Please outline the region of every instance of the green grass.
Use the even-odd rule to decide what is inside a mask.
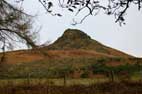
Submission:
[[[47,79],[43,78],[45,79],[1,79],[0,82],[0,86],[5,86],[11,84],[15,85],[30,84],[34,85],[41,84],[46,84],[50,85],[63,86],[64,84],[64,79],[59,78],[61,79]],[[71,85],[89,85],[97,83],[101,83],[109,81],[109,79],[108,78],[104,78],[94,79],[86,78],[84,79],[66,79],[66,83],[67,81],[66,85],[70,86]]]
[[[29,78],[25,79],[27,78],[23,79],[0,79],[0,86],[15,85],[21,85],[28,84],[33,85],[44,84],[48,85],[63,86],[64,84],[64,80],[63,78],[53,79],[44,78],[36,79],[38,78],[33,78],[27,79]],[[86,86],[94,84],[109,82],[110,80],[109,78],[105,77],[103,78],[82,78],[76,79],[66,78],[66,84],[67,86],[78,85],[86,85]],[[142,79],[142,77],[136,76],[132,76],[134,77],[130,77],[132,78],[127,81],[131,81],[133,82],[137,81],[141,81]],[[115,79],[114,81],[117,82],[119,82],[122,81],[116,78]]]
[[[3,66],[1,66],[0,73],[0,79],[22,79],[30,77],[31,78],[35,78],[39,79],[44,78],[60,78],[62,77],[64,73],[69,75],[68,78],[72,78],[71,75],[76,72],[79,71],[81,71],[80,77],[84,78],[88,78],[89,77],[89,73],[92,72],[95,76],[95,74],[99,74],[107,76],[110,71],[113,71],[115,76],[123,76],[123,72],[127,73],[130,76],[141,76],[139,75],[135,75],[135,74],[140,72],[140,69],[142,72],[142,65],[134,64],[133,65],[127,64],[117,66],[113,67],[111,66],[107,66],[104,64],[108,62],[104,62],[110,60],[104,60],[104,57],[103,59],[99,58],[92,58],[90,57],[86,58],[80,57],[82,58],[73,58],[55,59],[50,59],[46,61],[41,61],[25,63],[15,64],[9,65],[11,64],[6,64]],[[101,61],[102,62],[97,62],[97,61]]]

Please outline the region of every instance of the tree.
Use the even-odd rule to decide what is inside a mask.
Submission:
[[[33,33],[35,33],[31,31],[32,25],[32,16],[29,15],[23,12],[21,9],[17,8],[10,4],[5,0],[0,0],[0,47],[3,52],[3,54],[1,58],[1,63],[4,59],[5,53],[4,53],[6,49],[11,49],[16,45],[13,43],[21,42],[27,44],[27,45],[32,47],[36,47],[35,42],[33,40],[33,36],[34,38]]]
[[[77,15],[81,13],[81,11],[88,10],[88,13],[85,15],[83,15],[84,17],[79,23],[82,23],[85,18],[91,15],[96,15],[100,12],[103,12],[108,15],[114,15],[115,19],[116,19],[115,22],[121,24],[119,25],[124,24],[125,24],[125,19],[124,17],[128,9],[129,8],[133,5],[132,4],[136,5],[138,8],[138,10],[140,10],[142,6],[142,0],[58,0],[58,4],[60,8],[66,9],[72,12],[76,12],[75,16],[76,15]],[[53,8],[55,5],[55,1],[53,0],[39,0],[39,1],[44,7],[47,11],[48,12],[52,14],[53,15],[61,16],[61,14],[57,13],[55,13],[53,14],[52,6]],[[79,24],[77,23],[79,22],[75,22],[75,24]]]

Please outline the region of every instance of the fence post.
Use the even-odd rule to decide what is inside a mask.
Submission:
[[[114,82],[114,73],[112,69],[110,72],[110,77],[112,82]]]
[[[66,74],[64,72],[64,79],[63,77],[64,81],[64,86],[66,86]]]

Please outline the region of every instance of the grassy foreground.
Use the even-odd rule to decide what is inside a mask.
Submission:
[[[0,86],[0,94],[142,94],[142,81],[129,81],[113,82],[107,81],[96,83],[86,85],[84,84],[66,85],[56,85],[50,81],[44,82],[44,83],[39,81],[39,82],[37,81],[33,83],[25,81],[21,83],[21,82],[22,81],[18,80],[19,83],[18,84],[13,82],[9,80],[7,83],[7,84],[4,85],[4,81],[2,86],[1,84]],[[92,81],[90,80],[85,80],[88,81]],[[2,80],[1,83],[2,84]]]
[[[1,87],[9,85],[15,85],[13,86],[17,85],[15,86],[20,85],[26,85],[24,84],[28,85],[26,84],[31,85],[40,85],[38,84],[47,85],[62,86],[64,86],[65,85],[64,80],[63,78],[53,79],[48,79],[44,78],[40,79],[34,79],[30,78],[32,79],[1,79],[0,81],[0,85]],[[88,86],[92,84],[107,82],[110,80],[107,78],[102,78],[96,79],[86,78],[82,79],[80,78],[78,79],[66,79],[66,86],[79,85],[84,85]]]

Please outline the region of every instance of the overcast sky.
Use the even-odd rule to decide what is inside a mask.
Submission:
[[[42,27],[40,33],[40,43],[43,43],[47,41],[54,41],[63,34],[64,30],[68,29],[69,28],[79,29],[83,31],[89,35],[94,39],[102,43],[103,44],[108,46],[122,51],[127,53],[138,57],[142,57],[142,11],[138,11],[135,7],[130,8],[127,13],[126,20],[126,25],[120,27],[119,24],[116,24],[113,16],[108,16],[100,14],[96,16],[90,17],[92,16],[89,17],[81,24],[74,26],[71,25],[73,16],[71,13],[67,13],[66,11],[62,10],[60,11],[64,14],[63,17],[55,17],[48,14],[37,0],[25,0],[24,5],[23,3],[24,9],[25,11],[30,14],[34,15],[36,14],[37,16],[35,20],[34,27],[37,28]],[[80,16],[76,19],[79,21],[80,20],[79,18],[84,16]]]

